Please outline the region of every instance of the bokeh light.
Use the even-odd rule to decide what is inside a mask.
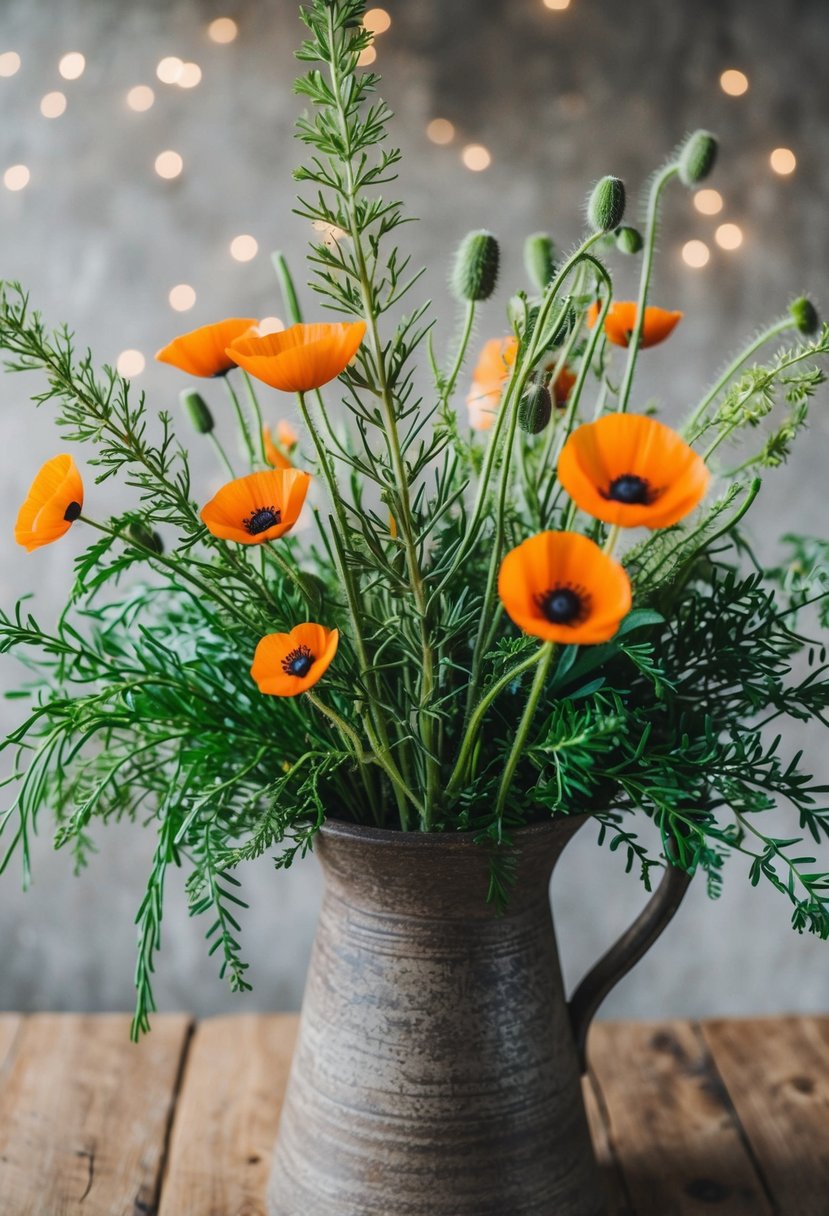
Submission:
[[[558,11],[566,10],[570,5],[570,0],[543,0],[544,7],[549,10]]]
[[[176,83],[182,88],[187,89],[195,87],[199,84],[202,78],[202,71],[199,65],[194,62],[185,62],[179,75]]]
[[[734,250],[740,247],[743,242],[743,233],[740,227],[734,223],[725,223],[718,226],[715,233],[715,240],[720,247],[725,250]]]
[[[19,54],[13,51],[10,51],[0,54],[0,77],[10,77],[16,74],[21,65],[21,60]]]
[[[74,80],[79,78],[84,72],[86,63],[84,55],[78,52],[71,52],[66,54],[60,59],[58,67],[59,72],[62,77],[67,80]]]
[[[278,317],[274,316],[269,316],[261,319],[258,325],[258,329],[261,336],[269,334],[283,331],[285,328],[284,322]]]
[[[179,57],[173,56],[168,56],[161,59],[158,64],[156,70],[156,75],[161,82],[167,84],[174,84],[178,82],[184,67],[184,63]]]
[[[124,377],[133,377],[138,375],[144,370],[146,363],[144,355],[138,349],[128,349],[121,352],[118,356],[116,362],[116,369],[119,374]]]
[[[173,179],[181,174],[183,167],[183,160],[180,154],[172,150],[165,150],[156,157],[154,165],[156,173],[163,179]]]
[[[708,262],[710,258],[710,251],[707,245],[701,240],[690,240],[683,245],[681,253],[683,260],[687,266],[697,269],[705,266]]]
[[[232,18],[226,17],[219,17],[210,22],[207,28],[207,34],[211,41],[218,44],[228,44],[234,41],[238,34],[238,27],[236,22]]]
[[[476,172],[482,171],[488,168],[492,159],[489,150],[484,146],[480,144],[469,144],[464,147],[461,154],[462,161],[466,168]]]
[[[372,44],[363,49],[358,58],[357,62],[358,66],[367,66],[373,63],[377,57],[377,53],[376,49]]]
[[[719,213],[723,207],[723,198],[719,191],[707,188],[696,192],[693,197],[694,205],[701,214],[708,215],[714,215]]]
[[[435,118],[428,123],[426,130],[427,137],[434,143],[441,145],[445,145],[449,143],[454,139],[455,133],[455,128],[452,122],[444,118]]]
[[[11,191],[18,191],[24,189],[28,184],[30,180],[30,172],[27,166],[23,164],[16,164],[6,169],[3,176],[4,187]]]
[[[391,27],[391,18],[388,12],[384,8],[376,7],[366,11],[363,21],[364,28],[376,35],[386,32]]]
[[[130,89],[126,96],[126,101],[129,108],[137,112],[143,112],[149,109],[154,104],[155,96],[153,89],[145,85],[137,85]]]
[[[246,234],[242,234],[235,237],[230,243],[229,247],[231,255],[236,261],[245,262],[252,260],[256,255],[258,251],[258,243],[252,235]]]
[[[737,69],[727,69],[720,75],[720,84],[722,91],[731,96],[741,96],[748,90],[749,84],[748,78],[745,73]]]
[[[53,91],[45,95],[41,100],[40,107],[40,111],[43,116],[50,119],[59,117],[65,112],[67,105],[67,100],[65,95],[59,91]]]
[[[193,287],[188,284],[178,284],[171,289],[168,296],[170,306],[176,311],[187,311],[193,307],[196,301],[196,293]]]
[[[769,160],[772,170],[779,175],[788,175],[794,172],[797,162],[796,157],[792,150],[784,147],[780,147],[773,150],[770,155]]]

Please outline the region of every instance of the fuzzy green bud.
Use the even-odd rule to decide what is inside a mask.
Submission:
[[[792,317],[799,332],[805,335],[813,335],[817,330],[820,323],[817,311],[813,303],[807,297],[801,297],[791,302],[789,306],[789,312]]]
[[[624,254],[635,255],[641,251],[643,247],[643,239],[640,232],[635,228],[627,226],[621,226],[616,233],[615,240],[617,249]]]
[[[556,270],[555,259],[556,253],[554,244],[551,237],[545,233],[536,233],[527,238],[524,245],[524,262],[526,271],[531,283],[540,292],[544,291],[553,278]]]
[[[137,547],[159,554],[164,552],[163,541],[158,533],[150,529],[139,521],[130,521],[126,529],[126,535],[130,542]]]
[[[210,410],[200,393],[194,389],[185,389],[180,392],[179,400],[183,409],[188,416],[195,431],[200,434],[208,434],[214,430],[214,420]]]
[[[452,277],[452,289],[456,299],[476,302],[488,299],[495,289],[498,277],[500,254],[499,246],[495,236],[483,229],[468,234],[461,243],[456,254]]]
[[[710,132],[701,129],[692,133],[686,140],[679,154],[677,163],[680,180],[688,187],[693,187],[708,177],[714,167],[718,150],[718,139]]]
[[[625,187],[621,179],[611,176],[605,176],[596,184],[588,201],[587,216],[589,226],[596,232],[611,232],[620,225],[624,215],[626,199]]]
[[[517,420],[520,427],[525,431],[531,434],[538,434],[543,431],[550,421],[552,413],[552,401],[550,393],[546,386],[539,384],[531,384],[524,393],[519,403]]]

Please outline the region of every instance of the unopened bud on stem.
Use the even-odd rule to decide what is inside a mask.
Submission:
[[[630,255],[634,255],[640,252],[643,246],[643,240],[640,232],[635,228],[628,226],[621,226],[616,233],[616,247],[621,252]]]
[[[792,317],[799,332],[805,335],[813,335],[817,330],[820,323],[817,311],[813,303],[807,297],[801,297],[791,302],[789,306],[789,312]]]
[[[552,413],[552,401],[550,392],[546,386],[538,384],[530,384],[519,402],[518,411],[518,424],[525,431],[531,434],[539,434],[549,424]]]
[[[626,199],[625,187],[621,179],[611,176],[605,176],[597,183],[588,201],[587,216],[589,226],[596,232],[611,232],[620,225],[624,215]]]
[[[527,274],[532,284],[539,292],[543,292],[551,281],[555,273],[555,246],[550,236],[544,233],[536,233],[526,239],[524,247],[524,261]]]
[[[718,139],[710,132],[701,129],[694,132],[688,137],[680,151],[677,163],[680,180],[687,186],[693,187],[708,177],[714,167],[718,150]]]
[[[180,402],[182,407],[187,414],[196,432],[200,434],[209,434],[214,428],[214,422],[213,417],[206,403],[199,392],[194,389],[187,389],[180,392]]]
[[[452,277],[452,290],[457,299],[477,302],[487,300],[495,289],[498,277],[500,253],[497,239],[487,231],[481,230],[467,234],[461,243],[456,254]]]

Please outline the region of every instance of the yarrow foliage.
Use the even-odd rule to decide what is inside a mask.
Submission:
[[[769,882],[790,902],[793,926],[829,938],[829,876],[810,853],[829,836],[827,794],[785,750],[774,726],[782,719],[828,723],[829,679],[823,643],[806,632],[816,612],[821,630],[829,618],[829,545],[820,539],[791,537],[779,566],[764,571],[752,556],[741,522],[759,493],[761,471],[784,463],[806,422],[829,343],[812,302],[801,299],[754,338],[690,409],[678,432],[653,418],[635,394],[637,362],[649,347],[673,338],[683,314],[650,301],[656,233],[666,190],[675,179],[693,187],[713,169],[717,141],[707,131],[693,134],[653,179],[641,224],[624,228],[625,185],[607,176],[591,192],[585,237],[566,255],[542,232],[526,240],[527,285],[520,285],[472,363],[474,328],[504,271],[495,235],[473,231],[446,257],[461,318],[447,341],[398,242],[405,208],[385,195],[401,155],[386,139],[391,114],[359,59],[370,42],[361,0],[307,0],[298,92],[308,107],[296,130],[308,157],[298,170],[298,213],[313,225],[308,296],[298,291],[284,255],[274,254],[289,327],[270,333],[254,318],[226,318],[170,340],[157,357],[201,384],[182,388],[181,426],[213,451],[226,482],[215,494],[191,474],[188,451],[170,414],[156,413],[113,368],[99,370],[66,329],[49,330],[18,285],[5,284],[0,297],[0,342],[9,370],[38,375],[33,402],[54,408],[62,448],[83,444],[83,454],[49,454],[20,510],[15,536],[30,551],[58,542],[78,546],[74,582],[56,627],[43,625],[25,601],[0,611],[0,647],[26,663],[24,718],[2,746],[15,760],[0,821],[0,871],[18,857],[28,884],[32,838],[47,810],[55,817],[55,844],[85,868],[100,825],[128,818],[157,833],[145,897],[138,911],[135,1035],[148,1027],[166,881],[183,869],[191,914],[206,917],[209,948],[235,991],[249,988],[240,942],[240,864],[269,852],[283,869],[308,851],[327,816],[403,831],[472,832],[493,854],[492,898],[509,899],[511,831],[554,815],[593,816],[600,838],[646,881],[667,860],[719,889],[726,855],[743,856],[751,883]],[[642,257],[638,298],[617,300],[604,254]],[[117,478],[121,509],[107,519],[97,487]],[[663,847],[652,854],[635,826],[644,815],[658,827]],[[785,346],[758,363],[759,351],[785,336]],[[233,425],[242,457],[222,440]]]

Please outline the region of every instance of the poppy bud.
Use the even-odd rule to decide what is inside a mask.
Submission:
[[[701,129],[692,133],[686,140],[680,151],[677,163],[680,180],[687,186],[693,187],[709,176],[715,164],[718,148],[717,138],[710,132]]]
[[[531,434],[538,434],[545,429],[549,422],[552,414],[552,402],[550,392],[546,386],[539,384],[530,384],[520,401],[518,408],[518,424],[525,431]]]
[[[468,234],[460,244],[456,256],[452,276],[452,289],[457,299],[471,301],[482,301],[488,299],[495,289],[498,275],[500,254],[498,242],[492,234],[484,230],[479,230]]]
[[[543,292],[551,281],[555,273],[555,246],[550,236],[545,233],[537,233],[526,238],[524,249],[524,262],[526,271],[532,284],[539,292]]]
[[[187,389],[180,392],[180,403],[190,419],[195,431],[200,434],[208,434],[213,431],[214,427],[213,417],[206,403],[198,391],[194,389]]]
[[[161,555],[164,551],[163,541],[158,533],[148,528],[139,521],[134,520],[129,522],[126,529],[126,535],[130,542],[136,546]]]
[[[587,216],[589,226],[596,232],[611,232],[619,226],[624,216],[626,197],[625,187],[621,179],[611,176],[604,176],[596,185],[588,201]]]
[[[643,240],[639,231],[633,227],[623,226],[616,231],[616,246],[619,251],[626,254],[634,255],[640,252],[643,246]]]
[[[807,297],[801,297],[791,302],[789,306],[789,312],[792,317],[799,332],[805,335],[813,335],[819,327],[819,316],[813,303]]]

